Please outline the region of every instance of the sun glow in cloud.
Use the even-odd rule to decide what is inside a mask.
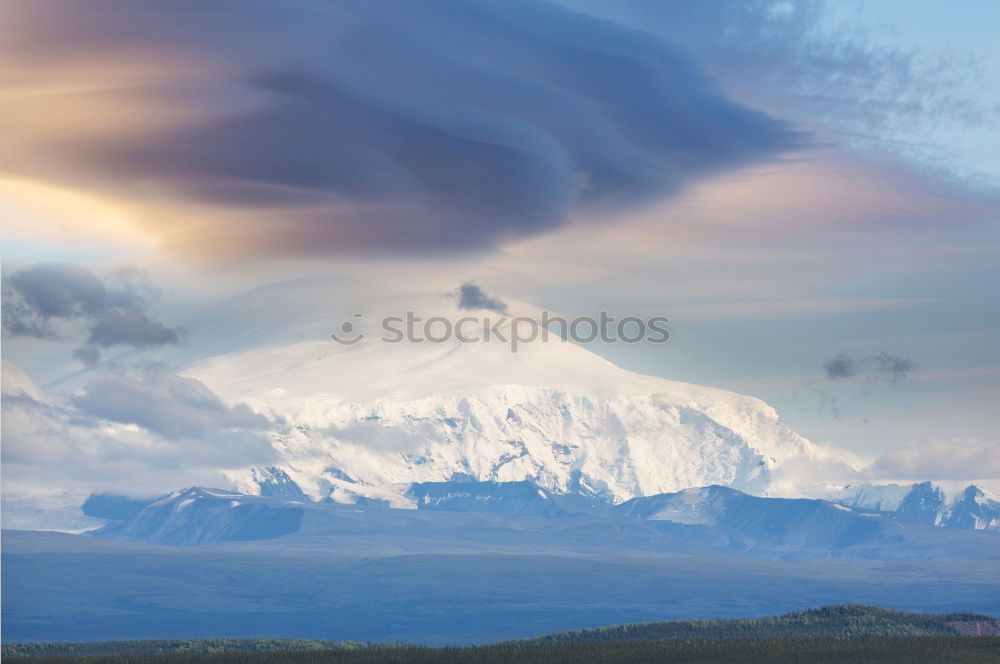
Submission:
[[[486,249],[560,227],[572,210],[596,206],[609,212],[674,194],[700,177],[769,159],[802,143],[804,136],[785,122],[742,105],[723,94],[684,51],[653,35],[642,35],[577,11],[528,0],[483,4],[349,1],[332,5],[298,0],[284,4],[279,14],[252,3],[230,13],[222,4],[129,2],[39,0],[13,3],[1,11],[9,33],[0,43],[0,61],[19,62],[20,73],[8,90],[12,110],[1,121],[21,127],[18,139],[0,151],[6,171],[101,193],[143,211],[144,223],[163,230],[169,250],[209,257],[438,253]]]
[[[155,238],[141,229],[135,215],[116,202],[85,191],[76,191],[47,183],[13,178],[0,178],[0,216],[4,217],[4,243],[13,243],[97,249],[105,253],[116,253],[132,255],[148,253],[156,249]]]

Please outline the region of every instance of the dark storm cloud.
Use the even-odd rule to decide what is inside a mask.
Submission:
[[[487,293],[472,282],[468,282],[461,285],[458,292],[458,309],[489,310],[505,315],[508,311],[508,305],[498,298]]]
[[[111,140],[97,140],[86,126],[68,144],[49,137],[32,144],[33,159],[15,162],[16,155],[6,153],[7,169],[41,169],[55,178],[78,178],[126,201],[149,196],[206,211],[172,234],[172,241],[183,250],[221,255],[379,251],[442,251],[480,247],[559,226],[572,208],[631,204],[670,194],[695,177],[769,157],[800,144],[800,136],[778,121],[728,100],[684,52],[660,38],[536,0],[344,1],[293,0],[278,7],[259,3],[80,0],[19,0],[5,10],[12,30],[7,48],[16,49],[22,62],[45,72],[79,60],[82,77],[96,54],[104,69],[162,62],[167,73],[150,72],[133,85],[109,91],[88,89],[84,102],[102,101],[126,118]],[[148,126],[134,114],[141,107],[149,118]],[[191,65],[179,73],[174,61]]]
[[[906,379],[910,373],[918,369],[919,365],[911,359],[892,355],[884,352],[877,355],[856,359],[841,353],[822,365],[829,380],[837,380],[861,377],[873,382],[883,381],[894,382]]]
[[[141,272],[129,269],[117,271],[102,279],[85,268],[69,264],[40,264],[14,272],[5,279],[3,285],[3,327],[10,335],[84,340],[88,348],[81,348],[74,356],[89,365],[96,363],[99,353],[96,347],[127,345],[137,348],[177,343],[179,330],[169,328],[153,318],[146,309],[156,290]]]

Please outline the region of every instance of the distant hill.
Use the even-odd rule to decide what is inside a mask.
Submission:
[[[1000,620],[989,616],[968,613],[930,614],[915,613],[862,605],[829,606],[776,616],[748,619],[669,621],[641,623],[562,632],[516,642],[541,645],[674,640],[682,639],[797,638],[835,637],[839,638],[972,635],[981,636],[1000,636]]]

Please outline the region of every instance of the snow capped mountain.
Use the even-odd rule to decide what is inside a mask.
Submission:
[[[975,485],[968,486],[949,503],[943,491],[928,481],[909,485],[890,484],[886,485],[849,485],[826,496],[829,500],[849,507],[895,513],[926,524],[953,528],[975,530],[1000,530],[1000,500]]]
[[[247,333],[241,329],[231,351],[196,361],[186,372],[229,400],[244,401],[283,424],[275,438],[283,472],[313,498],[355,503],[359,497],[385,501],[396,507],[413,506],[405,490],[413,482],[443,482],[458,478],[507,482],[529,480],[549,492],[586,494],[615,502],[716,483],[759,494],[774,492],[778,482],[794,481],[789,468],[810,469],[846,464],[848,456],[814,445],[786,427],[772,408],[758,399],[720,390],[640,375],[617,367],[584,348],[551,335],[547,341],[524,343],[511,352],[509,320],[489,342],[450,337],[440,343],[384,342],[378,320],[415,310],[422,320],[454,321],[463,316],[502,318],[495,311],[458,311],[451,296],[428,296],[415,303],[384,303],[379,311],[367,310],[363,316],[338,315],[290,310],[288,303],[304,299],[275,294],[277,324],[270,336],[243,343]],[[352,331],[366,333],[360,342],[342,346],[327,337],[345,321],[363,319]],[[252,471],[235,479],[243,491],[270,492],[274,478],[253,477]],[[511,316],[538,314],[528,306],[511,304]],[[218,314],[213,330],[221,339],[225,335],[224,310]]]
[[[952,527],[979,530],[991,530],[1000,531],[1000,498],[988,494],[982,489],[974,485],[970,485],[959,495],[954,500],[943,519],[944,524]]]
[[[974,485],[949,503],[941,490],[930,484],[850,485],[819,495],[815,491],[831,471],[852,475],[853,456],[813,444],[786,427],[772,408],[754,397],[637,374],[620,368],[556,334],[511,348],[512,316],[538,317],[537,309],[510,302],[509,312],[457,310],[453,295],[426,296],[413,301],[385,301],[354,316],[348,306],[315,299],[315,283],[305,282],[270,288],[249,298],[238,298],[202,318],[191,334],[213,335],[208,355],[181,347],[167,362],[204,383],[198,398],[215,393],[232,403],[247,403],[258,412],[252,419],[273,445],[279,460],[226,472],[239,494],[300,503],[312,501],[426,510],[494,513],[514,516],[619,515],[686,525],[715,526],[735,513],[731,489],[755,496],[824,497],[823,518],[839,523],[846,508],[901,517],[903,522],[972,530],[1000,530],[1000,501]],[[58,526],[79,530],[142,511],[137,532],[169,532],[185,498],[152,498],[138,500],[99,495],[70,504]],[[383,342],[381,320],[410,311],[421,319],[454,326],[461,317],[504,319],[488,342],[450,335],[438,342]],[[171,540],[208,541],[237,531],[230,512],[209,511],[197,520],[197,532],[163,535]],[[12,399],[45,399],[22,372],[4,366],[5,393]],[[34,500],[5,502],[5,518],[13,523],[40,524]],[[344,321],[351,321],[358,343],[340,344],[328,338],[330,331],[345,331]],[[758,508],[773,514],[783,503],[759,503]],[[212,408],[225,410],[220,400],[208,400]],[[9,508],[27,517],[18,522]],[[246,326],[256,316],[260,327]]]

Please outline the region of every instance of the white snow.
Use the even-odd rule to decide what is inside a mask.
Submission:
[[[670,504],[649,517],[648,520],[661,520],[690,525],[714,525],[718,520],[719,515],[717,506],[709,499],[709,490],[705,488],[684,490],[670,500]]]
[[[580,346],[550,336],[549,341],[524,344],[513,354],[506,342],[386,343],[378,339],[377,315],[368,314],[368,338],[355,345],[340,345],[323,336],[304,341],[287,332],[295,323],[284,320],[279,343],[259,338],[256,346],[203,359],[185,371],[231,401],[242,401],[289,424],[275,439],[281,466],[312,497],[352,503],[356,496],[380,497],[410,507],[400,491],[414,481],[447,481],[457,474],[495,481],[533,480],[545,489],[560,492],[583,489],[616,501],[718,483],[753,493],[766,493],[773,472],[790,461],[803,468],[842,459],[837,451],[815,446],[783,425],[772,408],[758,399],[717,389],[644,376],[617,367]],[[428,298],[417,303],[424,318],[434,315],[456,318],[470,313],[455,310],[449,298]],[[336,331],[341,319],[308,312],[303,328]]]
[[[857,484],[833,489],[818,496],[846,506],[878,511],[892,512],[897,510],[906,496],[912,489],[912,485],[892,484],[881,485],[867,484]]]

